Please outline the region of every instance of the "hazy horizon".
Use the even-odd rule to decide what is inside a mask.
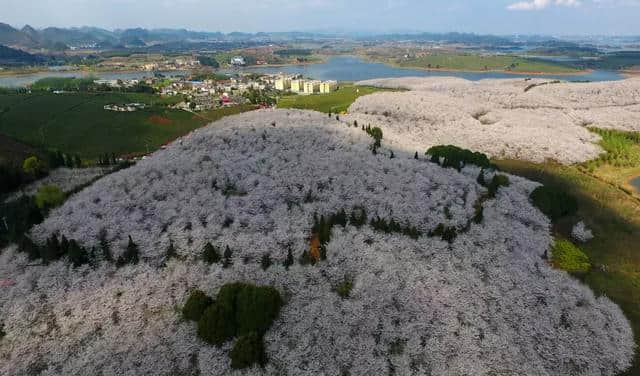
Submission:
[[[54,3],[46,0],[21,1],[15,0],[0,0],[3,11],[3,22],[19,28],[28,25],[36,28],[55,27],[97,27],[111,30],[139,27],[153,29],[165,28],[215,32],[284,32],[288,31],[349,33],[430,32],[438,33],[451,32],[503,35],[625,35],[640,35],[640,0],[497,0],[489,4],[480,0],[455,0],[444,3],[433,0],[426,1],[396,0],[312,0],[308,1],[290,0],[246,0],[242,4],[212,0],[94,0],[60,0]]]

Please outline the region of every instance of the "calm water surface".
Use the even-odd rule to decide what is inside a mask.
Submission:
[[[299,74],[316,79],[324,80],[357,81],[377,78],[415,76],[426,77],[436,77],[449,76],[458,77],[474,81],[489,78],[520,78],[533,77],[528,75],[502,73],[498,72],[479,72],[429,71],[418,69],[398,68],[385,64],[368,62],[358,57],[346,56],[331,57],[326,63],[306,65],[294,65],[275,67],[259,67],[243,68],[235,70],[225,70],[226,74],[240,71],[273,74],[281,73]],[[619,80],[624,77],[614,71],[595,71],[588,74],[580,75],[535,75],[535,77],[548,78],[571,81],[580,81],[584,80],[595,81],[604,81]]]
[[[430,71],[418,69],[398,68],[386,64],[368,62],[358,57],[346,56],[336,56],[323,63],[307,65],[294,65],[274,67],[256,67],[221,70],[221,73],[227,73],[250,72],[272,74],[282,73],[295,74],[301,74],[307,77],[323,80],[352,81],[357,81],[377,78],[415,76],[426,77],[435,77],[452,76],[474,81],[489,78],[524,78],[533,76],[521,74],[512,74],[496,72],[466,72],[444,71]],[[122,73],[118,72],[96,73],[50,71],[26,75],[6,76],[0,76],[0,87],[17,87],[29,85],[44,77],[80,77],[93,76],[104,79],[138,79],[152,76],[153,72],[132,72]],[[614,71],[595,71],[588,74],[580,75],[535,75],[535,77],[547,78],[571,81],[608,81],[619,80],[623,78],[620,74]],[[158,72],[168,76],[183,75],[189,72],[181,71],[169,71],[165,72]]]

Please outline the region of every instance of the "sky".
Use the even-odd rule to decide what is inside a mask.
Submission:
[[[601,35],[640,35],[640,0],[0,0],[0,21],[19,27],[28,24],[37,28],[47,27],[94,26],[110,29],[135,27],[156,28],[184,28],[192,30],[229,32],[234,31],[254,32],[261,31],[360,31],[385,32],[408,31],[447,32],[452,31],[488,34]]]

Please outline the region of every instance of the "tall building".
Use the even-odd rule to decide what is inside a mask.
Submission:
[[[329,93],[335,91],[337,88],[337,81],[323,81],[320,85],[320,93]]]
[[[293,79],[295,80],[291,80],[291,91],[297,93],[304,92],[305,80],[301,79]]]
[[[276,90],[280,90],[283,91],[291,89],[292,85],[292,81],[290,78],[286,77],[279,77],[275,82],[275,86]]]
[[[320,81],[306,81],[304,85],[304,93],[311,94],[319,92],[320,88]]]

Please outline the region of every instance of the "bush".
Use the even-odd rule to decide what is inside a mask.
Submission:
[[[51,209],[60,205],[65,201],[66,197],[64,193],[57,186],[51,185],[45,185],[39,188],[35,196],[35,201],[38,208],[44,211]]]
[[[589,258],[581,249],[568,240],[564,239],[558,239],[555,243],[552,249],[552,255],[551,259],[555,267],[574,273],[585,273],[590,269],[591,265]]]
[[[243,283],[232,283],[222,286],[213,304],[205,309],[198,322],[198,336],[209,343],[219,346],[236,336],[243,336],[256,333],[262,336],[269,328],[279,313],[282,304],[282,300],[279,293],[275,288],[268,286],[259,286]]]
[[[221,259],[221,257],[219,249],[215,247],[208,242],[205,246],[203,250],[203,259],[207,264],[218,263]]]
[[[572,196],[561,191],[544,186],[540,186],[531,193],[530,198],[534,206],[535,206],[553,221],[555,221],[564,216],[576,214],[577,208],[577,200]]]
[[[194,290],[189,297],[186,302],[182,309],[182,313],[184,318],[188,320],[197,321],[201,318],[205,310],[213,304],[213,299],[206,295],[203,291],[199,290]]]
[[[31,176],[35,177],[39,177],[43,176],[46,172],[46,168],[43,162],[39,158],[35,156],[31,156],[24,160],[23,165],[23,169],[25,173]]]
[[[353,287],[353,281],[347,278],[346,277],[343,281],[336,286],[335,290],[340,297],[344,299],[348,298]]]
[[[488,186],[488,191],[489,197],[495,197],[496,194],[498,190],[501,186],[509,186],[510,184],[508,177],[504,175],[501,175],[495,174]]]
[[[492,168],[490,161],[485,154],[464,149],[458,147],[453,145],[442,145],[438,146],[434,146],[427,150],[426,154],[431,156],[431,162],[440,163],[440,159],[443,158],[442,167],[453,167],[459,171],[465,164],[472,164],[484,168]]]
[[[220,346],[227,341],[231,339],[235,336],[235,327],[233,307],[228,307],[220,304],[216,301],[204,310],[198,322],[197,335],[206,342],[213,345]]]

